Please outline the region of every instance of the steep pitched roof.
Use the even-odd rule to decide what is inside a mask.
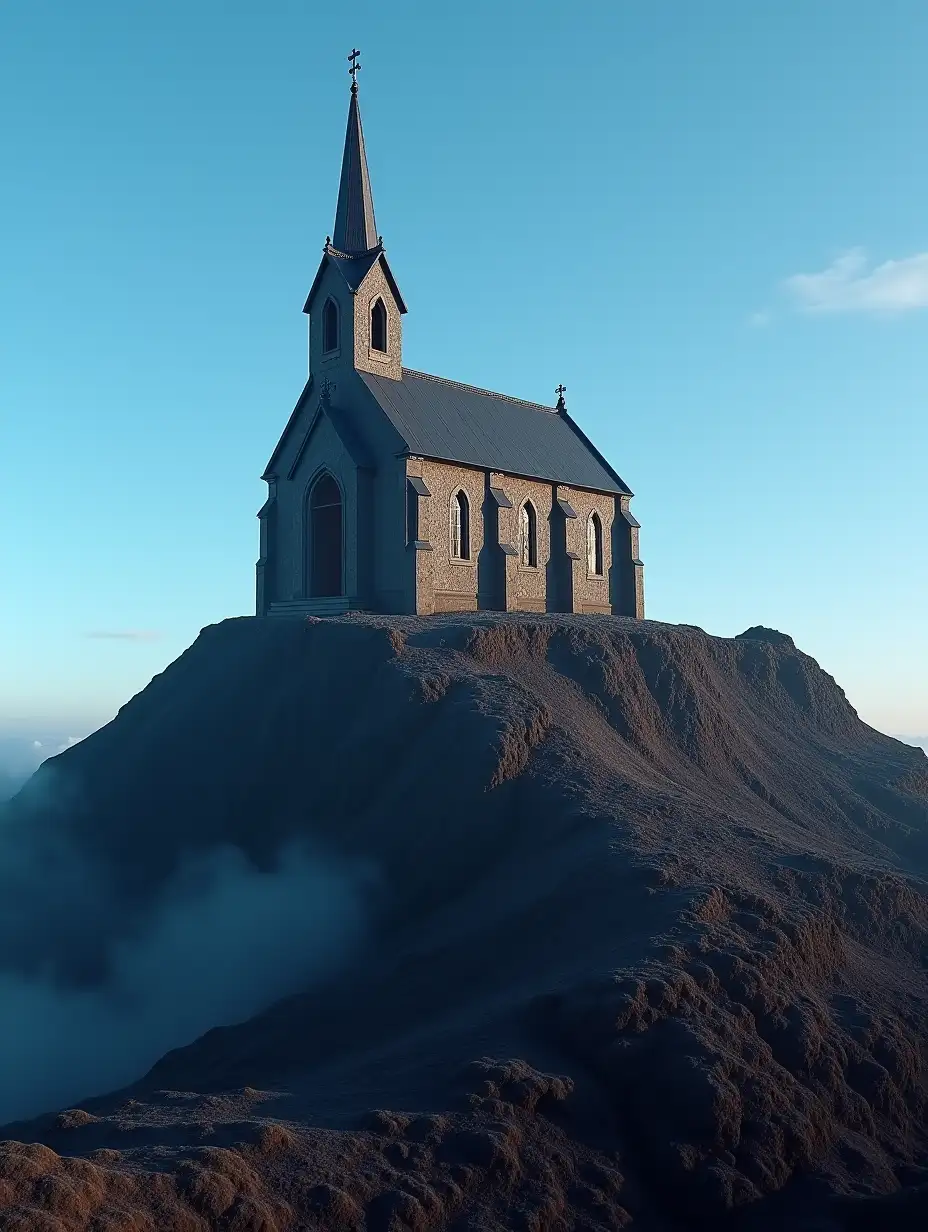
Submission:
[[[356,258],[337,251],[328,243],[324,249],[322,259],[304,305],[303,311],[308,314],[311,310],[311,306],[326,266],[331,263],[339,272],[352,294],[356,293],[370,269],[379,261],[394,297],[399,311],[404,314],[408,311],[382,248],[378,248],[372,252]]]
[[[351,96],[344,148],[335,222],[332,239],[333,246],[342,252],[353,255],[365,253],[377,247],[378,241],[371,186],[358,101],[358,88],[356,82],[351,86]]]
[[[408,311],[387,261],[382,243],[376,229],[372,192],[358,102],[357,84],[353,82],[352,87],[338,195],[335,224],[331,239],[327,237],[322,259],[304,305],[304,312],[309,313],[324,270],[330,264],[336,268],[352,294],[356,293],[371,268],[379,261],[401,313]]]
[[[276,476],[276,467],[284,447],[295,427],[305,402],[312,392],[314,385],[314,377],[310,374],[300,394],[261,477],[264,481]]]
[[[626,485],[566,412],[404,368],[401,381],[361,372],[360,376],[412,454],[489,469],[506,473],[610,493],[632,494]]]
[[[298,449],[287,471],[287,478],[293,478],[305,450],[323,415],[327,416],[350,456],[357,466],[363,469],[375,469],[376,463],[368,445],[357,430],[351,416],[322,393],[318,407],[308,420]],[[312,393],[314,382],[311,376],[303,390],[263,473],[262,478],[266,480],[277,475],[277,466],[286,443],[295,429],[301,413]]]

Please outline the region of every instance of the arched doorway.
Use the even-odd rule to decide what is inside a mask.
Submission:
[[[342,563],[342,499],[340,489],[331,474],[325,473],[316,480],[311,490],[309,502],[309,562],[310,596],[315,597],[340,596],[343,592]]]

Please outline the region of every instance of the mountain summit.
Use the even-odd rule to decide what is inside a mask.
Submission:
[[[211,627],[104,728],[48,763],[5,809],[0,889],[0,956],[12,1045],[3,1084],[10,1123],[0,1150],[0,1228],[131,1226],[247,1229],[571,1229],[739,1227],[879,1228],[925,1217],[928,758],[864,725],[835,681],[785,635],[759,626],[729,640],[693,628],[616,617],[485,614],[418,617],[348,615],[324,620],[233,619]]]

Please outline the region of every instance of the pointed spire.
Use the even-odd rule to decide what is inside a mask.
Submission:
[[[380,244],[376,228],[372,194],[359,107],[356,75],[360,68],[357,59],[359,52],[355,49],[348,58],[351,62],[352,86],[332,246],[337,250],[346,254],[357,255],[375,250]]]

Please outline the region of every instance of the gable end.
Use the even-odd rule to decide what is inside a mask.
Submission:
[[[302,391],[267,464],[261,477],[263,480],[267,481],[276,477],[275,467],[279,459],[281,453],[293,430],[306,399],[312,390],[314,381],[311,374]]]

